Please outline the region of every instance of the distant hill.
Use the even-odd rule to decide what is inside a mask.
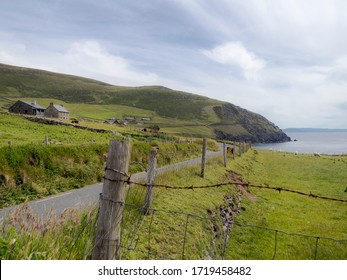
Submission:
[[[274,124],[262,116],[229,103],[216,100],[190,93],[174,90],[161,86],[126,87],[112,85],[94,80],[71,75],[61,74],[40,70],[0,64],[0,102],[9,98],[49,98],[61,100],[68,103],[95,104],[113,104],[129,106],[131,108],[136,108],[148,110],[166,119],[167,123],[160,123],[161,126],[173,127],[176,120],[184,123],[180,132],[180,126],[175,127],[175,132],[195,136],[214,135],[216,139],[235,140],[233,141],[245,140],[255,142],[281,142],[291,140],[288,136]],[[201,127],[201,132],[197,131]]]

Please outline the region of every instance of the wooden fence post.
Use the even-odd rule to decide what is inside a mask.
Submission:
[[[201,177],[204,178],[205,172],[206,155],[207,143],[207,141],[205,137],[203,140],[202,158],[201,167]]]
[[[143,215],[152,214],[153,194],[154,190],[155,170],[156,172],[157,155],[158,149],[154,149],[150,151],[148,162],[147,175],[147,181],[146,183],[147,187],[146,191],[145,202],[142,211]]]
[[[236,150],[236,146],[234,141],[233,143],[233,159],[235,159]]]
[[[45,136],[45,138],[44,142],[45,146],[48,146],[49,144],[49,140],[48,136]]]
[[[241,142],[239,142],[239,156],[243,155],[242,154],[242,149],[241,151],[242,146],[241,148]]]
[[[111,140],[110,144],[107,162],[106,164],[104,182],[102,192],[100,195],[100,206],[94,247],[92,257],[93,260],[98,260],[121,259],[121,225],[124,208],[126,182],[123,182],[128,179],[127,171],[128,172],[130,157],[130,141]]]
[[[227,144],[223,143],[223,152],[224,166],[225,168],[227,165],[227,156],[226,145]]]

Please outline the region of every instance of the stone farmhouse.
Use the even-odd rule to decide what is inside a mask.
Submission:
[[[45,108],[36,103],[36,101],[28,101],[18,100],[9,108],[9,112],[12,113],[17,114],[21,114],[37,116],[44,116],[44,114]]]
[[[54,118],[58,118],[64,120],[69,120],[69,111],[62,105],[58,105],[53,103],[49,103],[51,104],[45,109],[44,114],[45,117]]]

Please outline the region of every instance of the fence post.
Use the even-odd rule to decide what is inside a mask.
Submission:
[[[234,141],[233,144],[233,156],[232,154],[233,158],[234,160],[235,158],[236,150],[236,146]]]
[[[239,155],[240,157],[242,153],[241,148],[241,142],[239,142]]]
[[[206,155],[207,143],[207,141],[205,137],[203,140],[202,158],[201,167],[201,177],[204,178],[205,172]]]
[[[147,187],[146,191],[145,202],[143,207],[142,212],[145,215],[150,214],[152,213],[153,195],[154,190],[155,170],[156,172],[157,155],[158,149],[154,149],[150,151],[148,162],[147,177],[147,181],[146,183]]]
[[[45,136],[45,138],[44,142],[45,146],[48,146],[49,144],[49,140],[48,136]]]
[[[93,260],[98,260],[121,259],[121,224],[124,208],[126,182],[123,181],[128,178],[127,174],[129,166],[130,156],[130,141],[112,140],[109,147],[107,163],[106,164],[104,182],[102,192],[100,195],[100,206],[94,247],[92,257]]]
[[[226,145],[227,144],[223,143],[223,152],[224,166],[225,168],[227,165],[227,156]]]

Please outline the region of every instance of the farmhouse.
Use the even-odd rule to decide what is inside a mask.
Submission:
[[[59,105],[51,103],[50,104],[46,109],[44,113],[45,118],[46,117],[53,118],[58,118],[64,120],[68,120],[69,118],[69,112],[63,105]]]
[[[110,124],[114,124],[123,126],[124,125],[124,121],[123,123],[120,119],[114,118],[109,118],[105,120],[104,123]]]
[[[9,109],[9,111],[10,113],[21,114],[39,116],[43,116],[44,114],[45,108],[37,104],[36,101],[27,101],[19,100],[13,104]]]
[[[136,121],[136,118],[132,116],[125,116],[124,119],[126,121],[131,121],[129,122],[133,121]]]

